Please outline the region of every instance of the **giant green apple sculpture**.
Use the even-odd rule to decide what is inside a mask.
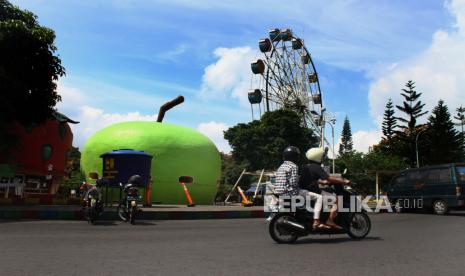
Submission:
[[[81,168],[86,176],[91,172],[102,174],[102,163],[101,154],[118,149],[130,149],[147,152],[153,156],[151,168],[153,182],[151,200],[168,204],[183,204],[187,202],[182,187],[178,182],[179,176],[190,176],[194,177],[194,183],[188,187],[195,204],[212,204],[217,188],[216,184],[220,176],[221,162],[219,153],[212,141],[202,134],[192,129],[176,125],[165,123],[137,121],[114,124],[95,133],[86,143],[82,152],[81,161]]]

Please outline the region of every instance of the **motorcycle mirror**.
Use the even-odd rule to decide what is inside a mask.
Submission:
[[[100,177],[99,176],[97,172],[90,172],[89,174],[89,178],[95,180],[96,180]]]

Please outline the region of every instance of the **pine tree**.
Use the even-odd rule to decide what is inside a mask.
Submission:
[[[415,83],[410,79],[406,84],[406,88],[401,90],[405,93],[400,93],[404,98],[403,106],[395,105],[398,109],[407,115],[408,119],[405,119],[399,116],[397,119],[402,122],[407,125],[401,125],[399,126],[403,131],[405,133],[409,136],[416,132],[417,123],[417,119],[428,113],[422,111],[424,104],[418,99],[423,93],[418,93],[415,89]]]
[[[458,122],[457,121],[456,125],[461,127],[460,138],[461,140],[462,150],[465,151],[465,133],[464,129],[465,123],[465,108],[462,106],[460,106],[460,107],[456,109],[457,113],[454,117]]]
[[[342,156],[353,152],[353,143],[351,129],[349,120],[347,116],[346,116],[344,121],[343,128],[341,136],[341,143],[339,149],[339,155]]]
[[[393,104],[392,99],[389,99],[386,105],[386,109],[385,109],[383,121],[382,126],[382,131],[385,139],[390,140],[391,140],[395,132],[395,130],[397,126],[397,118],[394,116],[395,112],[393,108]]]
[[[460,161],[462,153],[462,147],[459,134],[455,129],[448,108],[444,103],[444,101],[440,100],[437,106],[433,109],[432,114],[428,119],[428,125],[430,130],[425,134],[427,147],[429,149],[426,153],[427,158],[425,163],[430,164],[436,164],[456,162]]]
[[[422,93],[418,93],[415,89],[415,83],[410,79],[406,84],[406,89],[402,89],[403,93],[400,94],[404,97],[403,106],[396,105],[397,109],[406,115],[407,119],[398,116],[396,119],[403,123],[397,126],[401,129],[395,132],[399,139],[399,144],[396,151],[400,153],[400,156],[404,157],[411,166],[415,165],[416,161],[416,137],[424,127],[424,125],[418,125],[417,120],[428,112],[423,112],[424,104],[419,99]]]

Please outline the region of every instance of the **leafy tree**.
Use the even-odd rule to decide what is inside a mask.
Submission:
[[[340,171],[347,169],[347,175],[345,176],[357,184],[357,191],[363,194],[374,194],[375,192],[376,171],[379,171],[380,181],[380,188],[385,191],[393,174],[398,171],[406,168],[405,162],[399,157],[391,155],[387,155],[379,151],[375,151],[373,150],[366,154],[360,152],[354,151],[339,157],[336,161],[336,165]]]
[[[65,177],[60,186],[57,192],[57,197],[68,197],[71,189],[78,189],[82,184],[85,180],[85,176],[81,170],[80,165],[81,153],[77,147],[72,147],[70,151],[67,154],[67,162],[65,171],[66,173]]]
[[[382,131],[385,139],[390,140],[391,140],[395,133],[395,130],[397,126],[397,119],[395,116],[395,112],[393,108],[393,104],[392,99],[389,99],[386,105],[386,108],[384,114],[382,126]]]
[[[57,49],[54,44],[55,35],[52,30],[39,25],[36,15],[28,11],[22,10],[14,6],[6,0],[0,0],[0,101],[2,105],[2,111],[0,115],[0,138],[4,143],[10,135],[4,131],[8,122],[17,121],[27,126],[33,123],[41,123],[53,114],[55,104],[61,100],[56,91],[56,80],[65,74],[65,70],[61,64],[61,60],[55,53]]]
[[[455,162],[463,160],[463,154],[461,141],[459,133],[455,130],[448,108],[444,103],[441,99],[433,110],[431,115],[428,120],[429,131],[425,133],[427,146],[428,151],[425,151],[427,157],[425,162],[429,164],[437,164]]]
[[[276,169],[282,162],[282,152],[286,146],[293,145],[302,150],[302,159],[306,150],[311,147],[316,146],[317,141],[312,131],[301,124],[301,117],[295,112],[291,110],[278,110],[265,113],[260,120],[256,120],[246,124],[239,124],[230,128],[225,132],[224,136],[231,146],[232,150],[232,156],[237,163],[245,167],[249,170]]]
[[[339,149],[339,155],[342,156],[346,154],[351,153],[353,149],[353,143],[351,129],[349,120],[347,116],[346,116],[344,121],[343,128],[341,136],[341,143]]]
[[[401,117],[397,117],[398,120],[404,124],[399,125],[400,131],[395,131],[400,141],[396,150],[399,155],[405,157],[412,166],[416,163],[416,136],[423,126],[417,124],[417,120],[422,116],[428,113],[423,111],[424,104],[419,99],[422,94],[415,90],[415,83],[410,79],[406,84],[406,89],[402,89],[403,93],[400,94],[404,97],[403,105],[396,105],[397,109],[406,115],[407,119]]]

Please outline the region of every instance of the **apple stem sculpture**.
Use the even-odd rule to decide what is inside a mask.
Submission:
[[[157,122],[162,122],[166,111],[184,102],[184,97],[180,95],[171,101],[170,101],[166,103],[160,107],[157,119]]]
[[[179,178],[179,182],[182,186],[186,195],[187,199],[189,204],[186,206],[190,207],[194,207],[195,205],[193,202],[186,184],[190,184],[193,183],[193,178],[189,176],[180,176]]]

